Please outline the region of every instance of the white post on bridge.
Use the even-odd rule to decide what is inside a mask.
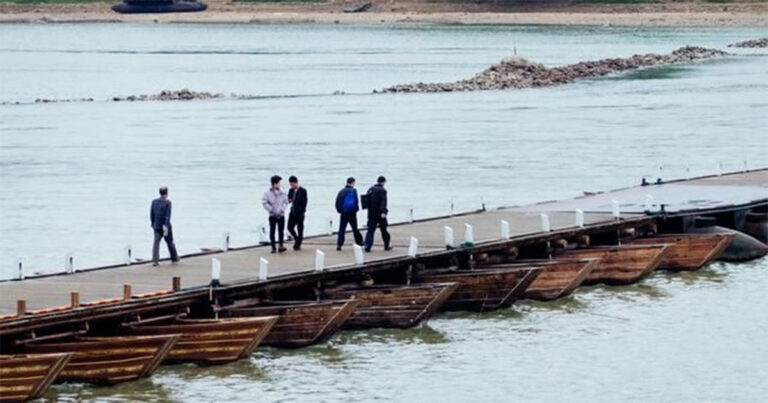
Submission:
[[[69,252],[71,253],[66,254],[65,257],[65,272],[71,274],[75,272],[75,270],[73,260],[73,253]]]
[[[226,252],[229,251],[230,245],[230,233],[228,232],[224,232],[222,236],[222,251]]]
[[[410,239],[408,252],[408,256],[412,257],[416,257],[416,256],[418,252],[418,239],[415,237],[411,236]]]
[[[450,199],[450,206],[449,215],[452,216],[454,215],[454,200],[452,199]]]
[[[259,239],[259,243],[263,245],[269,243],[269,239],[267,233],[266,227],[262,224],[260,224],[257,228],[258,235]]]
[[[214,286],[218,286],[220,283],[221,267],[221,263],[219,259],[213,258],[211,260],[211,285]]]
[[[615,199],[611,201],[612,209],[612,214],[613,218],[617,220],[620,219],[620,205],[619,201]]]
[[[579,209],[575,209],[575,214],[576,226],[580,228],[583,228],[585,224],[584,223],[584,214],[583,210]]]
[[[444,226],[444,241],[446,248],[451,249],[454,247],[454,232],[452,228],[448,226]]]
[[[653,208],[653,204],[654,198],[651,194],[646,194],[645,196],[644,211],[649,212],[651,212]]]
[[[325,256],[324,252],[318,249],[315,254],[315,271],[323,271],[324,269],[325,260]]]
[[[259,280],[267,280],[268,276],[268,267],[269,263],[267,259],[266,259],[262,257],[260,258],[259,271]]]
[[[24,280],[25,277],[23,269],[23,262],[22,258],[18,258],[17,261],[18,275],[18,279],[20,280]]]
[[[691,167],[687,166],[685,168],[686,175],[685,173],[685,180],[689,180],[690,178],[690,168]]]
[[[551,230],[550,219],[549,215],[541,213],[540,216],[541,230],[544,232],[550,232]]]
[[[355,264],[360,265],[364,264],[364,254],[363,249],[360,245],[354,244],[353,247],[353,251]]]
[[[717,174],[718,176],[722,176],[723,172],[723,169],[724,165],[722,161],[719,161],[718,166],[718,170]]]
[[[748,170],[748,168],[747,159],[744,159],[743,162],[743,171],[745,174]]]
[[[330,217],[328,217],[327,220],[327,225],[328,223],[327,230],[327,235],[332,235],[333,233],[333,219]]]
[[[510,232],[510,226],[509,222],[505,220],[501,220],[500,223],[501,239],[505,240],[510,238],[511,237]]]
[[[132,261],[132,249],[131,245],[126,245],[124,248],[123,259],[124,257],[124,264],[127,266],[131,265]]]
[[[414,208],[412,207],[410,207],[409,212],[409,223],[413,223],[414,221]]]
[[[464,225],[465,229],[464,234],[464,239],[465,243],[473,244],[474,242],[474,233],[472,225],[465,223]]]

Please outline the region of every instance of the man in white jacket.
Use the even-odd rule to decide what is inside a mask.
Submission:
[[[271,252],[274,253],[287,251],[284,247],[285,210],[288,204],[287,194],[281,188],[281,176],[275,175],[270,178],[271,186],[264,194],[262,198],[262,204],[269,216]],[[277,229],[278,235],[278,242],[279,248],[276,247],[275,233]]]

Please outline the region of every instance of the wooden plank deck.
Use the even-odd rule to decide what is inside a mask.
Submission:
[[[473,213],[390,226],[395,250],[383,252],[379,233],[373,252],[365,255],[366,262],[406,255],[411,235],[419,239],[419,252],[444,250],[444,226],[453,227],[456,244],[464,239],[464,223],[473,225],[476,242],[499,240],[501,235],[500,224],[501,219],[509,221],[513,238],[541,232],[539,212],[549,212],[552,230],[575,227],[575,208],[585,210],[585,225],[611,222],[611,200],[620,200],[623,218],[641,217],[646,194],[654,195],[654,203],[666,203],[667,211],[706,210],[759,203],[768,203],[768,169],[757,171],[617,190],[560,202],[552,202]],[[184,257],[178,265],[165,261],[157,268],[147,263],[15,281],[0,282],[0,315],[15,313],[17,299],[26,299],[28,311],[70,304],[70,292],[78,291],[82,302],[121,297],[123,284],[131,284],[134,294],[171,289],[172,276],[182,277],[182,287],[203,286],[210,282],[211,257],[219,259],[222,264],[221,282],[225,284],[258,276],[259,260],[262,256],[269,261],[270,277],[285,274],[308,270],[314,267],[315,249],[325,252],[325,264],[327,268],[350,266],[354,264],[352,238],[349,233],[344,250],[340,252],[335,251],[335,235],[318,236],[306,239],[303,250],[299,252],[289,251],[283,254],[269,254],[269,247],[252,247],[198,256]]]

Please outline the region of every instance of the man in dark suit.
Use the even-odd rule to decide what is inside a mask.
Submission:
[[[387,190],[385,189],[386,179],[384,176],[379,176],[377,180],[377,184],[371,187],[367,192],[368,206],[368,212],[367,231],[365,239],[365,251],[370,252],[373,245],[375,231],[377,227],[380,229],[384,245],[384,249],[388,251],[392,249],[390,244],[391,238],[387,229],[388,225],[387,216],[388,212],[387,201]]]
[[[290,176],[289,181],[290,189],[288,193],[288,200],[291,204],[288,221],[288,230],[294,240],[294,244],[293,249],[299,251],[301,247],[303,239],[305,214],[308,202],[307,190],[299,184],[297,176]]]
[[[151,225],[154,232],[153,255],[153,266],[159,265],[159,247],[160,241],[164,238],[167,245],[172,262],[178,262],[179,259],[173,239],[171,221],[171,202],[168,198],[168,187],[161,187],[159,190],[160,197],[153,200],[151,204],[150,215]]]

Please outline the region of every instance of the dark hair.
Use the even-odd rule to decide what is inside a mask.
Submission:
[[[353,177],[349,177],[346,182],[347,184],[351,184],[355,182],[355,178]]]
[[[279,183],[282,179],[279,175],[275,175],[270,178],[270,181],[272,185]]]
[[[292,183],[298,183],[298,178],[296,176],[292,175],[289,178],[289,182]]]
[[[383,176],[379,176],[377,180],[377,183],[382,184],[380,183],[384,183],[386,182],[386,178]]]
[[[168,194],[168,188],[165,186],[163,186],[159,188],[159,194],[162,196],[164,196]]]

